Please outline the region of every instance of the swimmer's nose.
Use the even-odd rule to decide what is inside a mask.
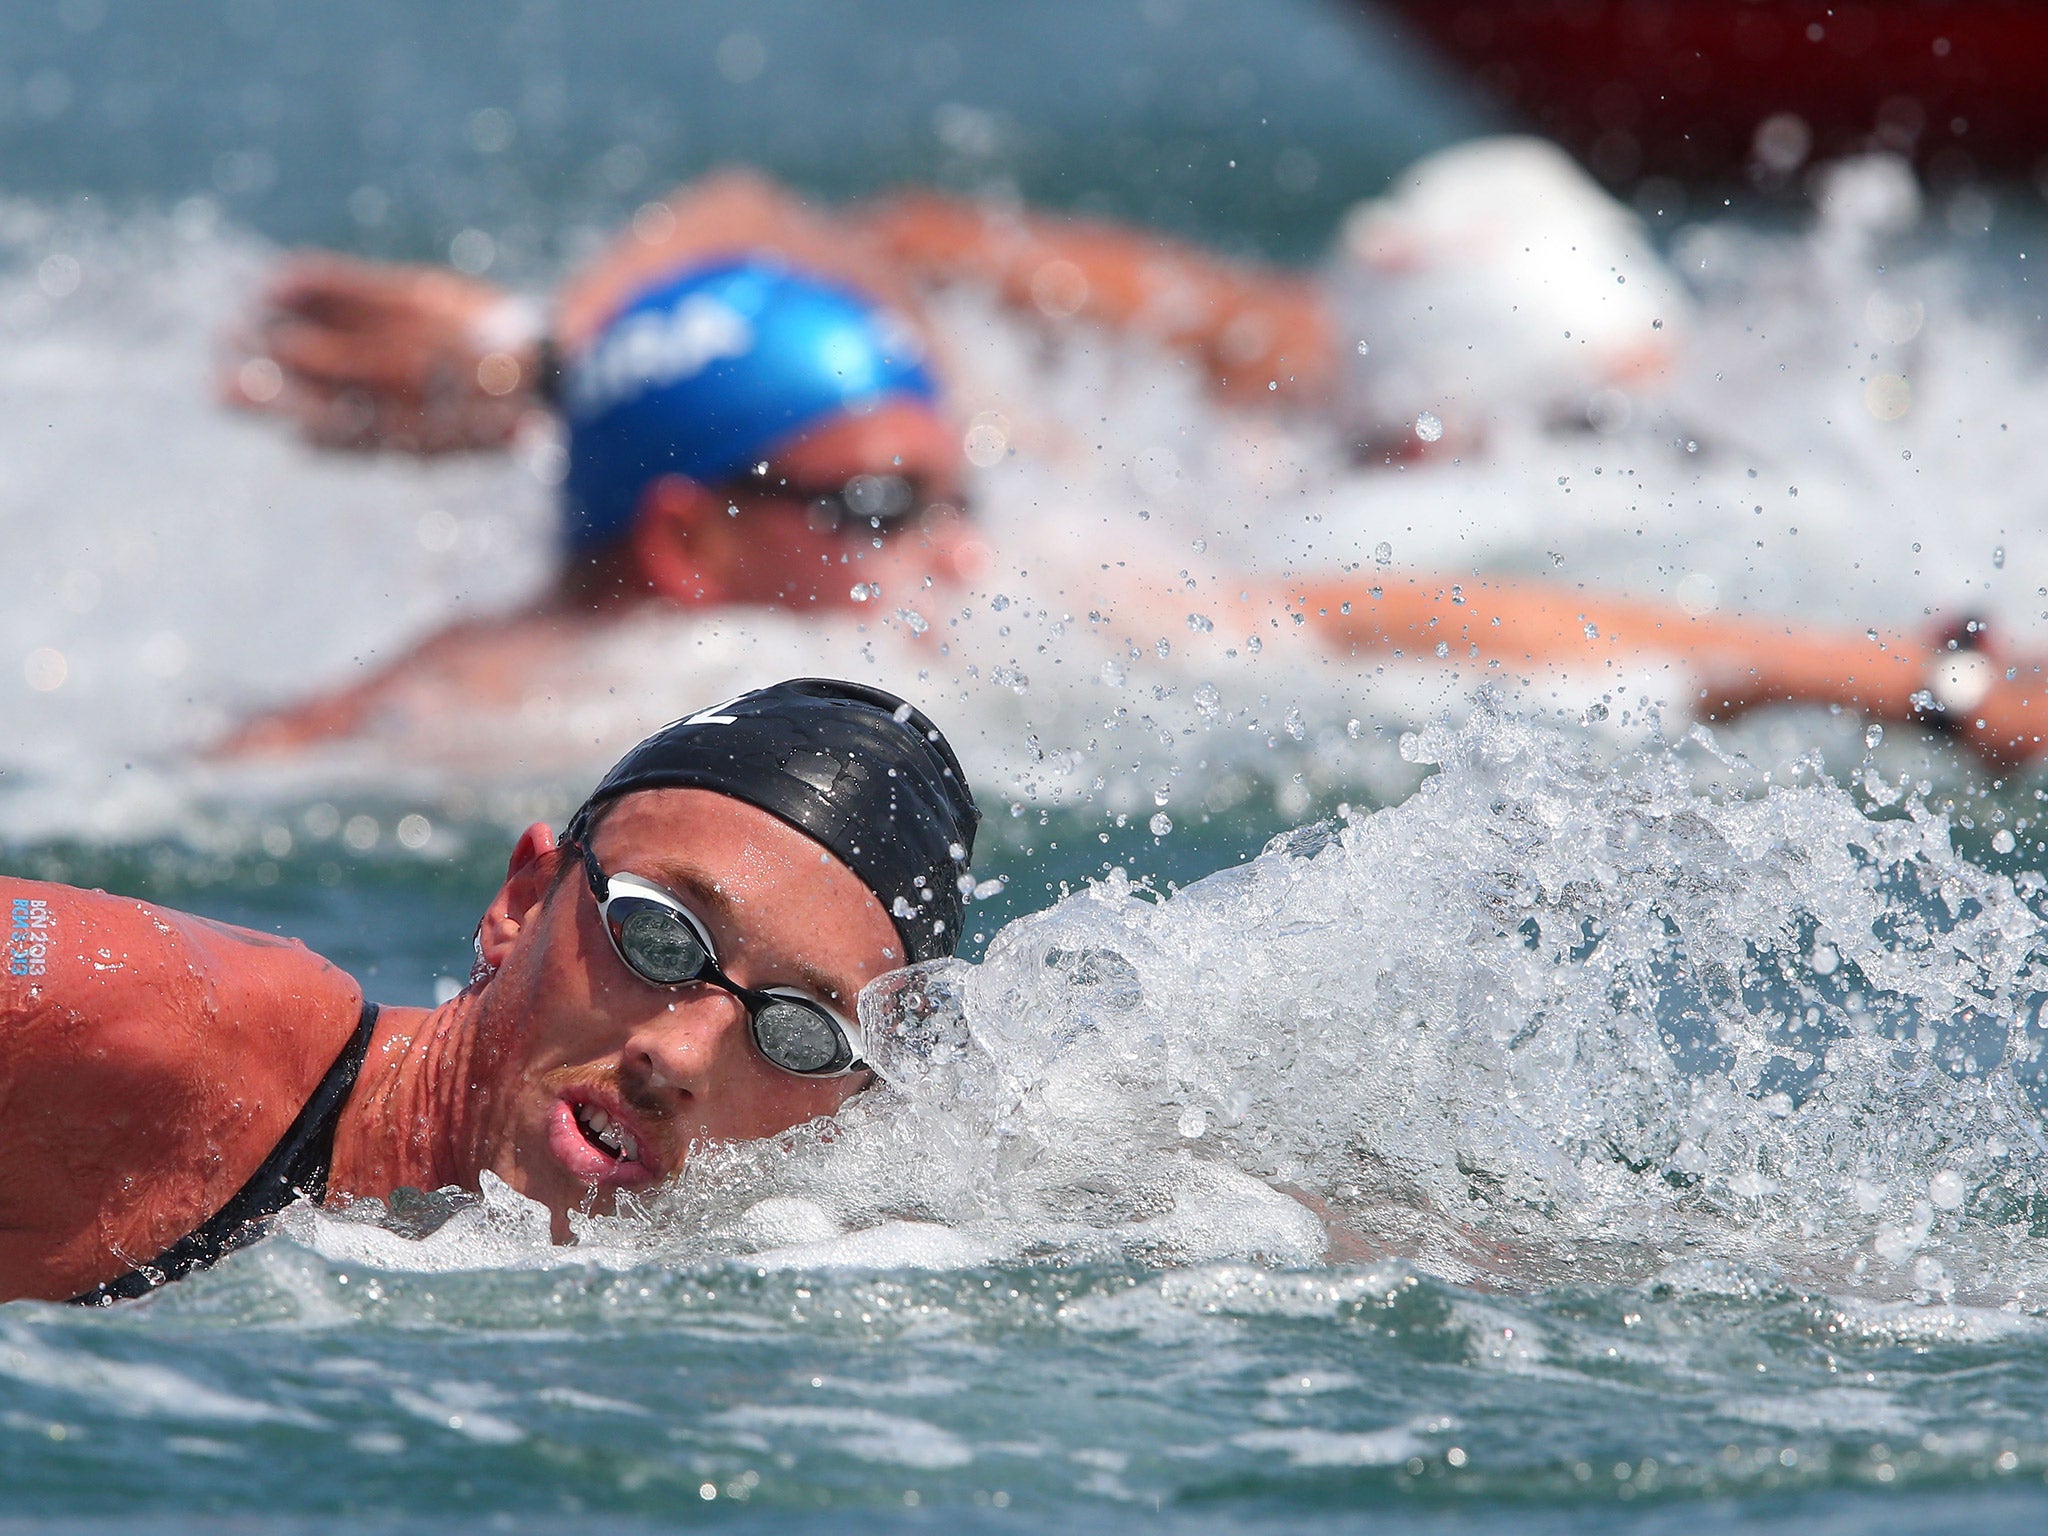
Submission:
[[[703,1096],[721,1073],[750,1048],[746,1008],[738,998],[712,986],[687,987],[660,1011],[636,1028],[626,1043],[623,1066],[631,1082],[674,1106],[677,1100]]]

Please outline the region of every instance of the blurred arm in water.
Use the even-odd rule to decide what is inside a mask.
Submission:
[[[1308,273],[1231,260],[1152,232],[1092,219],[1038,214],[920,191],[897,195],[876,205],[861,222],[893,259],[926,282],[976,281],[995,289],[1011,307],[1055,320],[1076,319],[1147,337],[1199,361],[1222,397],[1244,403],[1326,407],[1336,390],[1335,326],[1319,286]]]
[[[530,611],[453,625],[352,687],[252,721],[222,746],[227,754],[296,749],[363,730],[388,711],[432,716],[514,703],[577,631],[648,605],[747,604],[804,613],[847,605],[845,556],[882,583],[963,582],[982,555],[959,508],[964,474],[958,429],[945,410],[894,403],[826,420],[777,447],[769,474],[742,488],[653,474],[632,523],[613,542],[566,563],[553,589]],[[695,263],[762,254],[859,289],[923,332],[917,285],[963,276],[1052,321],[1075,319],[1143,333],[1200,361],[1225,398],[1319,408],[1342,390],[1328,298],[1310,275],[1230,261],[1147,231],[909,194],[841,219],[813,209],[752,174],[716,176],[640,210],[630,230],[569,283],[557,301],[552,334],[562,357],[573,361],[638,291]],[[1916,720],[1943,655],[1941,641],[1712,616],[1531,579],[1451,580],[1417,574],[1364,583],[1329,577],[1245,592],[1241,602],[1344,653],[1388,652],[1514,667],[1537,664],[1596,671],[1639,657],[1681,660],[1697,688],[1694,710],[1710,720],[1773,702],[1840,705],[1886,721]],[[242,343],[248,355],[226,381],[231,400],[284,415],[319,444],[435,452],[505,444],[525,412],[540,409],[538,336],[492,287],[441,269],[385,266],[320,254],[287,262]],[[1980,664],[1942,703],[1964,742],[1996,761],[2038,756],[2048,698],[2040,665]],[[878,541],[818,526],[815,496],[861,474],[906,477],[934,512]],[[1184,603],[1143,583],[1100,596],[1131,619],[1178,628]]]
[[[544,324],[538,307],[480,280],[441,267],[368,261],[328,252],[300,252],[286,259],[268,285],[255,314],[229,339],[232,357],[220,384],[227,403],[284,416],[318,446],[436,453],[505,447],[526,414],[541,409],[542,336],[548,333],[561,356],[572,357],[636,289],[678,269],[731,256],[775,253],[813,272],[843,279],[914,315],[905,279],[873,245],[757,175],[738,171],[716,174],[641,209],[628,230],[568,283],[557,298],[551,327]]]

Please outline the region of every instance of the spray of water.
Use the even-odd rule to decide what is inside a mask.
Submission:
[[[1662,398],[1606,402],[1576,431],[1501,411],[1483,457],[1365,470],[1314,424],[1225,414],[1175,361],[1128,340],[1043,337],[967,291],[939,298],[992,565],[970,593],[876,593],[848,625],[753,617],[651,618],[614,632],[502,717],[388,721],[346,761],[240,776],[192,764],[189,749],[251,704],[337,681],[451,614],[518,601],[545,574],[550,457],[434,464],[318,455],[210,400],[214,341],[269,254],[198,207],[121,222],[11,204],[0,221],[0,392],[18,429],[0,487],[0,687],[9,691],[0,814],[11,838],[148,839],[210,804],[252,837],[263,805],[366,781],[473,810],[491,774],[542,778],[563,805],[638,729],[774,671],[840,670],[914,694],[946,720],[994,814],[1066,803],[1173,825],[1264,791],[1295,812],[1344,785],[1379,799],[1436,764],[1426,788],[1393,809],[1306,834],[1170,898],[1118,876],[1002,933],[982,965],[921,973],[867,1003],[886,1083],[835,1124],[769,1146],[707,1150],[639,1225],[593,1224],[592,1240],[633,1252],[824,1251],[896,1263],[984,1254],[1282,1259],[1397,1249],[1446,1274],[1518,1282],[1700,1259],[1804,1270],[1875,1290],[2030,1297],[2037,1281],[2036,890],[1975,869],[1952,850],[1943,818],[1876,779],[1854,793],[1766,751],[1752,764],[1653,745],[1614,761],[1615,734],[1684,717],[1674,681],[1510,679],[1469,728],[1425,731],[1403,764],[1372,729],[1462,713],[1475,678],[1435,662],[1325,656],[1273,632],[1237,633],[1192,601],[1185,624],[1138,629],[1093,618],[1119,563],[1198,583],[1226,572],[1474,566],[1609,583],[1697,608],[1760,606],[1855,622],[1966,603],[2022,636],[2037,624],[2031,486],[2042,375],[1960,249],[1899,246],[1912,190],[1866,165],[1802,235],[1703,225],[1675,247],[1697,302],[1688,370]],[[1605,745],[1530,721],[1587,708]],[[1833,762],[1855,761],[1858,723],[1819,724]]]
[[[2044,1142],[2036,1101],[2044,928],[2022,892],[1954,855],[1944,820],[1916,806],[1877,817],[1815,768],[1751,797],[1720,794],[1677,754],[1655,749],[1613,766],[1570,739],[1485,711],[1463,730],[1429,732],[1408,747],[1441,770],[1402,806],[1289,835],[1256,860],[1163,898],[1117,877],[1003,931],[980,966],[944,961],[881,982],[862,999],[861,1014],[884,1084],[833,1123],[769,1144],[706,1150],[640,1224],[594,1223],[593,1238],[663,1243],[680,1256],[753,1248],[864,1264],[1120,1255],[1176,1263],[1239,1256],[1291,1263],[1397,1251],[1448,1277],[1522,1286],[1730,1263],[1873,1292],[2029,1299],[2041,1279]]]

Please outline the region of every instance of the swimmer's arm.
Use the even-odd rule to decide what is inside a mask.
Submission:
[[[1927,640],[1901,632],[1834,630],[1760,618],[1689,613],[1673,605],[1619,598],[1543,581],[1467,578],[1461,581],[1391,573],[1375,580],[1323,579],[1290,585],[1277,605],[1339,650],[1394,650],[1427,660],[1444,644],[1445,659],[1456,663],[1553,664],[1589,671],[1664,655],[1685,662],[1698,686],[1693,708],[1710,721],[1774,703],[1839,705],[1880,721],[1925,720],[1915,706],[1937,652]],[[1962,723],[1961,740],[1994,762],[2022,762],[2041,755],[2048,727],[2048,669],[2030,659],[1996,682],[1989,696]]]
[[[317,251],[287,258],[268,283],[259,309],[230,340],[230,357],[219,386],[226,403],[283,416],[311,441],[326,447],[393,448],[424,454],[504,446],[528,412],[539,408],[541,326],[536,311],[499,289],[447,269],[374,262]]]
[[[315,1078],[340,1046],[332,1033],[351,1024],[361,996],[346,977],[296,944],[123,898],[24,880],[0,879],[0,918],[6,919],[8,963],[0,973],[0,1240],[0,1300],[28,1296],[62,1300],[153,1257],[225,1200],[252,1162],[238,1135],[271,1145],[297,1109],[285,1099],[264,1103],[267,1080]],[[315,1009],[327,1032],[299,1046],[299,1059],[278,1047],[251,1061],[250,1040],[276,1041],[283,1009]]]
[[[1143,333],[1198,358],[1226,396],[1247,401],[1316,402],[1329,394],[1335,379],[1330,322],[1312,281],[1304,275],[1227,260],[1155,232],[1100,221],[1021,212],[927,192],[913,192],[887,199],[871,209],[863,225],[892,257],[927,280],[969,279],[992,285],[1013,306],[1058,317],[1076,315],[1114,329]]]
[[[564,356],[573,357],[634,294],[660,279],[715,260],[735,256],[782,255],[810,271],[843,280],[896,307],[915,323],[915,298],[888,257],[833,216],[809,206],[791,192],[752,171],[724,169],[642,206],[626,229],[565,284],[557,299],[553,335]]]
[[[461,622],[444,627],[356,682],[251,717],[206,751],[214,760],[238,760],[291,754],[365,734],[385,716],[411,716],[411,724],[455,718],[472,711],[500,711],[523,697],[537,671],[554,656],[576,621],[557,606],[545,605],[527,613]]]

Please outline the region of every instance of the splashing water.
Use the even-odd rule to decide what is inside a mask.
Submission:
[[[941,961],[878,985],[861,1002],[873,1060],[889,1084],[819,1135],[708,1154],[652,1206],[654,1229],[697,1255],[797,1241],[926,1245],[939,1261],[1053,1255],[1185,1263],[1233,1256],[1304,1265],[1364,1245],[1408,1253],[1446,1278],[1535,1286],[1574,1276],[1641,1277],[1682,1257],[1738,1263],[1875,1294],[2029,1301],[2041,1281],[2040,981],[2043,925],[2012,885],[1955,857],[1944,820],[1919,808],[1878,821],[1816,774],[1753,799],[1712,795],[1663,751],[1611,769],[1562,737],[1488,713],[1461,732],[1431,732],[1411,749],[1443,769],[1402,806],[1289,835],[1256,860],[1161,899],[1118,876],[1002,931],[980,965]],[[877,1235],[880,1222],[940,1222],[940,1233]]]
[[[980,589],[951,600],[888,589],[847,628],[738,618],[650,620],[584,659],[605,688],[533,698],[506,717],[395,726],[347,758],[245,775],[194,765],[189,751],[250,706],[337,680],[450,616],[520,601],[545,575],[549,458],[427,464],[315,454],[209,400],[212,339],[271,253],[198,212],[103,220],[15,204],[0,219],[0,393],[17,423],[0,477],[0,824],[17,864],[297,930],[399,1001],[455,973],[503,822],[562,812],[637,729],[770,671],[844,670],[927,700],[963,748],[988,811],[984,958],[906,974],[862,1003],[885,1079],[829,1127],[700,1153],[679,1183],[558,1250],[512,1192],[290,1214],[278,1239],[113,1317],[14,1307],[0,1323],[0,1427],[19,1509],[131,1519],[157,1495],[237,1516],[579,1507],[630,1527],[715,1501],[902,1514],[905,1500],[1121,1529],[1133,1501],[1311,1527],[1325,1509],[1457,1493],[1483,1527],[1597,1526],[1635,1497],[1698,1496],[1684,1520],[1710,1528],[1722,1498],[1968,1498],[1976,1529],[2038,1529],[2039,1502],[1997,1492],[2048,1472],[2048,1341],[2041,1332],[2040,844],[2031,777],[1987,789],[1914,731],[1782,714],[1688,741],[1680,675],[1512,678],[1411,658],[1324,657],[1191,598],[1144,631],[1089,621],[1105,562],[1217,574],[1330,568],[1533,571],[1721,610],[1775,609],[1861,626],[1968,606],[2020,645],[2038,638],[2038,355],[1968,246],[1895,231],[1878,190],[1795,233],[1704,223],[1673,248],[1698,301],[1685,371],[1661,397],[1595,402],[1584,428],[1499,413],[1483,450],[1403,468],[1358,468],[1315,423],[1227,415],[1148,347],[1080,333],[1051,341],[964,290],[936,302],[968,420],[999,448],[973,487],[997,559]],[[1340,801],[1358,807],[1191,886],[1183,880]],[[1061,880],[1081,889],[1003,927]]]

